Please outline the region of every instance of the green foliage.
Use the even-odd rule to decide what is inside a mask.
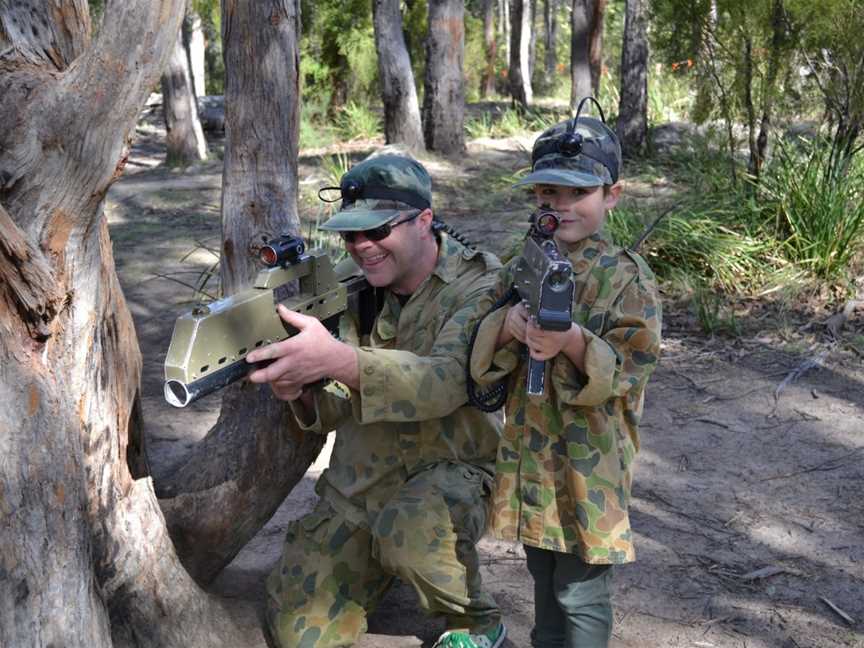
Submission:
[[[758,207],[771,233],[782,240],[784,253],[788,259],[822,279],[839,279],[845,275],[855,254],[864,246],[864,164],[858,155],[845,174],[834,173],[830,143],[818,139],[813,142],[801,141],[798,145],[782,144],[775,160],[763,178],[760,197],[765,201]]]
[[[710,335],[727,334],[737,337],[741,335],[741,327],[732,308],[727,305],[724,297],[703,284],[697,284],[692,292],[690,306],[703,332]]]
[[[344,140],[367,139],[373,138],[382,131],[381,117],[370,109],[367,104],[351,101],[340,110],[336,117],[336,125],[340,138]]]

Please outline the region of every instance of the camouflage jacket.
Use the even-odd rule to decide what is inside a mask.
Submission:
[[[371,525],[383,505],[408,476],[443,459],[479,467],[489,475],[490,487],[501,426],[498,420],[467,405],[465,381],[468,337],[473,326],[468,314],[476,312],[476,303],[491,290],[502,264],[492,255],[471,250],[442,232],[440,239],[438,262],[434,270],[403,306],[391,291],[386,291],[384,304],[369,336],[359,340],[355,321],[345,316],[339,324],[342,339],[358,348],[360,384],[356,392],[334,382],[316,394],[316,421],[303,428],[323,433],[337,429],[330,464],[316,484],[316,491],[349,519],[360,525]]]
[[[524,345],[514,341],[495,352],[495,343],[508,308],[493,312],[482,323],[471,359],[471,374],[480,385],[487,385],[507,377],[509,393],[505,411],[506,423],[497,457],[492,522],[496,535],[504,539],[517,540],[531,546],[577,554],[586,562],[596,564],[626,563],[635,559],[628,514],[633,460],[639,446],[638,426],[642,411],[645,383],[658,362],[662,313],[653,273],[640,256],[617,247],[601,232],[562,250],[573,264],[575,288],[572,320],[582,326],[587,341],[584,374],[562,353],[547,363],[546,394],[529,398],[526,393],[527,364]],[[495,290],[480,307],[486,308],[512,285],[514,260],[503,269]]]

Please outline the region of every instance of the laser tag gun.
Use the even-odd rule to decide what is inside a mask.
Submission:
[[[552,237],[561,222],[558,214],[544,205],[531,216],[531,226],[520,257],[515,266],[514,279],[514,288],[539,328],[554,331],[565,331],[571,327],[571,312],[574,293],[573,273],[571,263],[560,252]],[[528,395],[543,395],[545,388],[545,362],[533,359],[529,356],[527,391]]]
[[[379,299],[358,268],[344,271],[345,277],[337,277],[344,264],[335,269],[329,257],[321,250],[306,252],[304,241],[299,237],[284,235],[270,241],[260,249],[260,260],[266,267],[260,271],[251,287],[210,304],[198,306],[177,318],[165,362],[164,396],[171,405],[183,407],[244,377],[252,371],[270,363],[248,363],[244,358],[253,349],[288,338],[297,332],[281,320],[276,309],[277,304],[318,319],[333,332],[337,332],[340,315],[347,310],[358,314],[361,330],[369,331],[377,313]],[[299,279],[299,294],[289,296],[291,282]]]

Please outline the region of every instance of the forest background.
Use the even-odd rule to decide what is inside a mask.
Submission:
[[[0,380],[0,515],[0,645],[260,645],[253,609],[285,523],[308,506],[322,441],[302,438],[267,392],[244,385],[178,413],[161,402],[161,359],[173,319],[183,307],[234,292],[254,275],[254,242],[275,231],[295,230],[339,256],[339,242],[315,232],[327,212],[316,192],[383,144],[419,156],[436,178],[436,213],[506,259],[524,233],[528,205],[508,187],[528,168],[531,142],[542,129],[574,114],[580,98],[593,93],[625,145],[625,198],[608,227],[619,243],[638,244],[662,281],[666,312],[664,357],[645,416],[646,443],[634,503],[641,562],[618,580],[616,641],[623,645],[862,646],[862,423],[864,419],[864,167],[861,128],[864,117],[864,10],[855,0],[803,1],[554,0],[279,2],[92,2],[0,2]],[[531,607],[519,551],[484,539],[484,576],[510,619],[513,646],[526,646]],[[429,644],[437,628],[419,619],[409,592],[399,591],[374,621],[369,646]]]

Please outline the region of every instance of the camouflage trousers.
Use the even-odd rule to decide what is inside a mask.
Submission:
[[[366,630],[366,615],[374,609],[396,576],[414,587],[426,612],[446,617],[448,627],[485,631],[500,622],[500,613],[492,597],[482,591],[478,557],[475,546],[485,529],[491,479],[481,470],[443,461],[409,478],[383,507],[371,529],[351,524],[323,499],[312,513],[288,526],[282,558],[268,578],[266,621],[272,639],[283,648],[333,648],[349,646]]]

